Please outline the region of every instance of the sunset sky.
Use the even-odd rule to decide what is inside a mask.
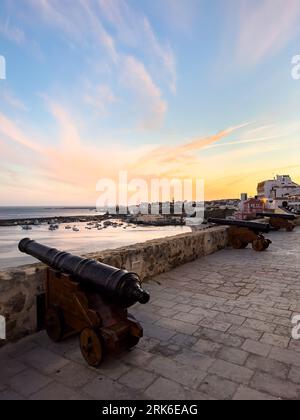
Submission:
[[[238,197],[241,192],[255,193],[257,183],[278,174],[289,174],[300,184],[300,81],[291,77],[293,55],[300,55],[300,0],[4,0],[0,0],[0,55],[6,59],[6,80],[0,80],[0,205],[94,205],[97,199],[96,184],[100,178],[116,179],[120,170],[127,170],[129,178],[141,177],[147,180],[158,177],[203,178],[205,182],[205,199]]]

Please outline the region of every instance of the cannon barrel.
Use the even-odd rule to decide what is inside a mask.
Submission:
[[[295,220],[296,218],[296,216],[291,214],[272,213],[263,212],[259,212],[255,214],[257,215],[255,216],[262,217],[267,217],[278,218],[288,220]]]
[[[233,220],[217,218],[210,218],[209,217],[208,222],[217,224],[222,225],[234,226],[243,227],[250,229],[254,231],[263,232],[269,232],[270,229],[269,224],[265,223],[259,223],[240,220]]]
[[[82,287],[97,292],[112,301],[124,307],[129,307],[137,302],[144,304],[148,302],[150,298],[149,293],[142,289],[140,279],[137,274],[123,270],[104,264],[92,259],[84,258],[40,244],[33,240],[26,238],[19,242],[19,250],[36,258],[53,269],[71,275],[73,281],[80,283]]]

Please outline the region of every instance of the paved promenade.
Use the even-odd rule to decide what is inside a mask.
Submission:
[[[116,359],[106,360],[99,369],[88,368],[81,356],[77,338],[58,344],[50,342],[44,331],[0,350],[0,399],[209,399],[300,399],[300,341],[291,340],[292,316],[300,313],[300,227],[294,233],[276,232],[269,235],[273,242],[268,251],[259,254],[250,249],[240,250],[227,249],[185,265],[153,279],[148,285],[152,297],[150,305],[134,307],[132,311],[144,326],[145,336],[134,350],[121,355]]]

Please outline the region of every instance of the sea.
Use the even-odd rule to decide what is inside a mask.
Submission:
[[[29,237],[46,245],[70,252],[79,255],[130,245],[154,239],[177,235],[183,233],[190,232],[191,228],[187,226],[126,226],[126,230],[122,226],[115,228],[111,226],[102,230],[93,229],[89,230],[86,229],[87,223],[74,223],[70,224],[73,228],[74,224],[80,230],[65,229],[67,224],[60,223],[59,229],[53,231],[49,231],[49,224],[43,224],[36,226],[32,226],[32,230],[23,230],[21,226],[0,226],[0,268],[16,267],[22,265],[37,262],[34,258],[21,253],[18,249],[18,243],[22,238]],[[98,214],[93,208],[75,207],[0,207],[0,219],[20,219],[46,217],[73,216],[82,216]]]

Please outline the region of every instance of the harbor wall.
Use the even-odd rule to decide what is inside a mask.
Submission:
[[[86,256],[116,267],[136,272],[144,282],[156,275],[170,271],[174,267],[178,266],[215,252],[227,246],[227,229],[223,227],[215,227],[204,230],[169,237],[152,240],[125,247],[93,253]],[[46,267],[40,263],[0,271],[0,314],[6,318],[6,340],[0,340],[0,346],[29,334],[37,331],[38,322],[37,309],[38,297],[44,293],[44,282]]]

